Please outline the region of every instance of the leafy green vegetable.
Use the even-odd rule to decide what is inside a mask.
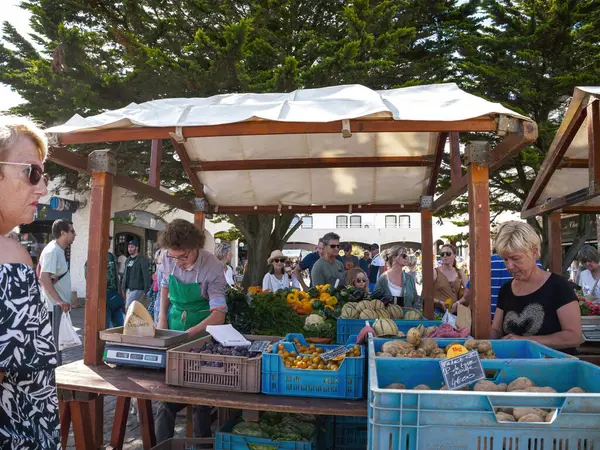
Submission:
[[[245,293],[233,288],[229,287],[227,291],[226,300],[228,309],[227,318],[227,323],[229,323],[242,334],[250,334],[252,330],[253,319],[251,307],[248,303]]]
[[[294,310],[287,305],[285,296],[266,292],[254,296],[251,305],[253,321],[252,328],[252,334],[261,335],[265,335],[284,336],[289,333],[302,333],[302,320]]]
[[[239,435],[243,435],[257,437],[264,437],[260,427],[258,423],[242,421],[233,427],[232,434]]]

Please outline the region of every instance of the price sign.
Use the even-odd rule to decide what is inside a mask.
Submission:
[[[264,352],[270,344],[270,341],[253,341],[248,350],[251,353],[255,352],[258,353]]]
[[[485,378],[485,374],[482,367],[478,352],[472,351],[465,354],[452,358],[439,361],[440,366],[445,383],[449,390],[455,390],[468,385]]]
[[[344,355],[348,352],[347,348],[343,346],[340,346],[326,352],[320,355],[321,359],[325,360],[323,361],[328,361],[337,357]]]

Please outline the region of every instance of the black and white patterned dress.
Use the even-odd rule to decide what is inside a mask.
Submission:
[[[56,351],[47,310],[40,298],[38,281],[32,268],[23,264],[0,264],[0,370],[6,375],[0,386],[0,449],[57,449],[59,445],[58,403],[55,383]]]

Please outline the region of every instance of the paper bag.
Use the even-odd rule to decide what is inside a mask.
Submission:
[[[470,308],[459,304],[457,308],[456,328],[471,328],[472,320],[472,316]]]

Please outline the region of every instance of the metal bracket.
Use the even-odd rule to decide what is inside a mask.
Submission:
[[[421,210],[422,209],[432,209],[433,205],[433,196],[421,196],[420,203]]]
[[[486,141],[472,141],[467,143],[465,151],[466,161],[466,165],[475,163],[482,166],[488,166],[490,163],[490,143]]]
[[[519,129],[521,122],[519,119],[501,114],[498,118],[497,121],[498,124],[497,133],[500,136],[504,136],[509,133],[519,131]]]
[[[169,134],[172,139],[178,143],[182,144],[186,142],[187,140],[183,135],[181,126],[177,126],[176,128],[175,126],[175,132],[170,132]]]
[[[88,168],[90,172],[95,173],[101,173],[105,172],[112,175],[116,175],[117,169],[117,165],[115,156],[108,150],[96,150],[89,154],[88,159]]]
[[[208,212],[209,210],[209,205],[205,198],[201,198],[198,197],[194,198],[194,212]]]
[[[342,122],[342,136],[345,138],[349,138],[353,135],[352,134],[350,126],[350,120],[348,119],[343,119]]]

